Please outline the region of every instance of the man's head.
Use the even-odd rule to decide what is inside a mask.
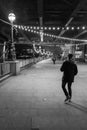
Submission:
[[[68,54],[68,59],[71,60],[72,60],[73,56],[73,54]]]

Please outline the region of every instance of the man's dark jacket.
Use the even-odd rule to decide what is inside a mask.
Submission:
[[[65,61],[62,65],[60,69],[63,73],[64,71],[63,76],[63,80],[66,82],[74,82],[74,77],[78,72],[77,66],[74,62],[70,61]]]

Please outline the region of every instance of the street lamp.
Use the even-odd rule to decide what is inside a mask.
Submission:
[[[10,45],[12,45],[11,52],[12,56],[12,60],[15,60],[16,57],[15,52],[14,40],[13,33],[13,26],[14,28],[13,22],[15,21],[16,17],[14,13],[10,13],[8,16],[8,18],[11,23],[11,40],[12,44]]]

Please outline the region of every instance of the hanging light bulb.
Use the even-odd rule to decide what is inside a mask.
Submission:
[[[24,29],[23,25],[22,27],[21,27],[23,31]]]
[[[70,28],[73,30],[74,30],[74,27]]]
[[[51,27],[49,27],[49,30],[51,30]]]
[[[36,33],[36,31],[33,32]]]
[[[43,28],[46,30],[47,30],[47,27]]]
[[[57,30],[60,30],[59,26],[58,28],[57,26]]]
[[[33,32],[33,30],[30,31]]]
[[[78,31],[80,28],[81,27],[77,27]]]
[[[30,28],[32,29],[32,25]]]
[[[15,25],[13,25],[17,28],[19,26]]]
[[[83,26],[82,28],[84,31],[85,27],[85,26]]]
[[[36,29],[36,27],[33,28]]]
[[[69,30],[69,27],[66,27],[67,30]]]
[[[27,28],[25,28],[25,31],[27,31]]]
[[[39,30],[39,27],[36,28]]]
[[[19,24],[18,28],[21,29],[21,26]]]
[[[53,30],[55,30],[55,27],[53,27]]]

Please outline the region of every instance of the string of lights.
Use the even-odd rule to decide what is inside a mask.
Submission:
[[[34,33],[42,35],[40,34],[43,33],[44,36],[47,36],[59,39],[64,40],[72,41],[75,42],[73,41],[83,42],[87,42],[87,40],[78,39],[74,38],[62,37],[61,37],[54,35],[49,34],[42,32],[40,32],[40,30],[44,30],[42,31],[47,30],[58,30],[63,29],[61,30],[66,29],[66,31],[71,29],[72,30],[76,30],[74,29],[81,30],[79,29],[86,30],[87,28],[87,26],[80,26],[76,27],[72,26],[68,26],[64,28],[65,27],[46,27],[32,26],[28,26],[18,25],[14,25],[14,27],[20,29]],[[12,25],[10,23],[2,19],[0,19],[0,21],[1,21],[7,24]],[[37,30],[38,30],[38,31],[37,32]]]
[[[72,30],[86,30],[87,28],[87,26],[80,26],[76,27],[72,26],[62,27],[46,27],[32,26],[27,26],[19,25],[15,25],[16,27],[29,29],[38,30],[53,30],[51,31],[55,30],[53,31],[58,30],[58,31],[61,30],[67,30],[65,31]]]
[[[27,31],[33,33],[41,35],[39,34],[43,33],[44,37],[45,36],[51,37],[63,40],[76,41],[80,42],[78,41],[83,42],[87,42],[87,40],[78,39],[65,37],[58,36],[46,33],[43,32],[40,32],[40,26],[38,31],[33,29],[34,28],[30,28],[26,26],[18,25],[14,25],[16,28],[21,29],[25,31]]]

